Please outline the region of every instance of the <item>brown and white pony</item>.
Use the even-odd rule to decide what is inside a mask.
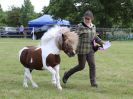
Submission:
[[[60,84],[60,77],[59,73],[60,63],[60,51],[63,50],[69,57],[74,56],[75,52],[78,42],[78,36],[75,32],[71,32],[69,28],[65,27],[56,26],[50,29],[45,33],[44,34],[41,39],[41,43],[40,46],[27,46],[20,50],[19,53],[19,58],[21,63],[24,67],[24,78],[23,85],[24,87],[28,87],[27,81],[30,80],[32,84],[33,87],[38,87],[38,85],[33,81],[31,73],[33,69],[40,70],[42,70],[47,69],[52,75],[52,83],[60,90],[62,90],[62,88]]]

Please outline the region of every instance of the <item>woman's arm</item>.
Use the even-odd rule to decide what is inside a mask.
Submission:
[[[96,35],[94,39],[96,43],[100,44],[102,46],[104,43],[105,42]]]

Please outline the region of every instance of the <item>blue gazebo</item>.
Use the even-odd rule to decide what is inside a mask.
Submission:
[[[29,21],[28,24],[29,27],[40,27],[44,25],[52,25],[56,24],[57,21],[52,18],[52,16],[46,14],[36,19]]]
[[[70,22],[66,20],[59,19],[57,20],[53,19],[51,15],[48,15],[46,14],[36,19],[31,20],[28,22],[28,26],[31,27],[40,27],[46,25],[60,25],[69,26],[70,24]]]
[[[61,19],[57,20],[57,23],[55,24],[59,25],[70,26],[70,22],[66,20],[62,20]]]

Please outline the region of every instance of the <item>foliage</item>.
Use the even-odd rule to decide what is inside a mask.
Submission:
[[[24,0],[24,3],[21,8],[17,7],[11,6],[9,10],[5,12],[2,10],[1,5],[0,6],[0,24],[1,26],[5,25],[10,26],[18,26],[22,24],[25,26],[27,26],[28,21],[33,19],[41,15],[39,14],[41,13],[36,13],[34,12],[34,8],[30,1],[31,0]]]
[[[5,25],[6,25],[6,16],[4,11],[2,9],[0,4],[0,26]]]
[[[114,27],[125,27],[125,28],[129,27],[133,27],[133,0],[50,0],[50,3],[48,7],[45,6],[43,10],[43,14],[49,14],[53,15],[53,17],[58,19],[59,18],[70,20],[70,21],[72,24],[76,24],[82,21],[82,17],[85,11],[89,9],[94,13],[94,23],[95,23],[97,27],[107,28]],[[30,1],[31,0],[24,0],[24,3],[21,8],[15,7],[12,6],[10,10],[6,12],[3,11],[0,4],[0,25],[5,25],[16,26],[22,24],[25,26],[27,26],[28,21],[42,15],[40,13],[36,13],[34,12],[34,8]]]
[[[35,11],[34,13],[34,8],[30,1],[31,0],[24,0],[24,6],[23,4],[21,10],[20,23],[23,24],[25,26],[27,26],[28,21],[35,18],[36,16]]]
[[[74,1],[72,0],[50,0],[50,5],[48,7],[44,7],[44,8],[43,12],[46,13],[53,15],[54,15],[55,18],[59,18],[71,20],[71,22],[77,21],[76,20],[76,18],[78,15],[76,7],[74,5]]]
[[[7,14],[7,20],[6,21],[9,26],[15,26],[19,25],[20,21],[19,23],[20,17],[20,10],[22,10],[18,7],[16,7],[12,6],[10,10],[6,12]]]
[[[55,17],[59,17],[63,18],[68,19],[74,23],[80,22],[82,19],[83,14],[86,10],[91,9],[94,14],[95,18],[94,23],[99,27],[116,27],[114,26],[121,27],[133,27],[133,12],[132,14],[133,8],[133,0],[50,0],[50,5],[43,10],[45,14],[46,13],[49,13],[55,16]]]
[[[111,23],[110,26],[114,26],[112,25],[115,24],[122,27],[131,27],[131,24],[133,20],[132,21],[133,13],[132,15],[133,7],[133,2],[130,0],[116,0],[118,1],[114,0],[109,1],[111,0],[100,0],[101,4],[104,5],[104,11],[103,9],[105,17],[105,19],[104,17],[106,24],[105,22],[104,28],[107,24],[108,25],[107,23]],[[104,19],[101,23],[103,22],[104,24]]]

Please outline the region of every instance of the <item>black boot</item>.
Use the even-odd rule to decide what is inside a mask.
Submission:
[[[91,87],[96,87],[97,89],[98,86],[95,81],[96,80],[92,80],[90,81],[91,83]]]
[[[68,72],[65,72],[63,78],[62,79],[63,83],[65,83],[66,84],[68,79],[67,75],[66,77],[67,73]]]
[[[96,79],[95,75],[96,75],[95,71],[95,67],[91,67],[90,70],[90,82],[92,87],[98,87],[98,85],[96,83]]]

